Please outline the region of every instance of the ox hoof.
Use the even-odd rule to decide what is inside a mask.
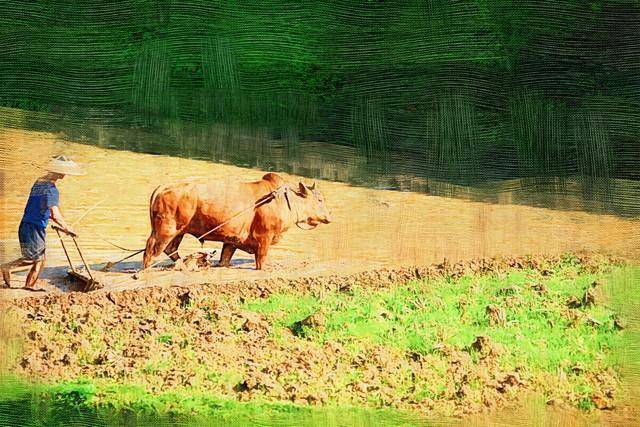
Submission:
[[[132,279],[137,280],[141,277],[140,276],[138,273],[134,273],[132,276]]]
[[[178,271],[182,271],[187,270],[187,266],[186,265],[182,259],[178,259],[178,260],[174,262],[173,269]]]

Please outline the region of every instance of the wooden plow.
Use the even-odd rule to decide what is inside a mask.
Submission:
[[[67,233],[66,230],[54,225],[52,227],[58,235],[64,252],[69,264],[70,269],[67,274],[71,280],[81,285],[81,289],[83,292],[87,292],[102,288],[103,286],[95,277],[87,263],[79,246],[75,235]],[[65,234],[71,238],[75,246],[84,266],[84,271],[76,269],[73,265],[63,239],[61,232]]]

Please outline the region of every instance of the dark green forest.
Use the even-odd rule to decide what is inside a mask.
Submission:
[[[314,141],[353,146],[368,160],[399,153],[418,162],[420,175],[468,185],[488,180],[535,177],[563,177],[640,179],[640,1],[604,1],[552,0],[293,1],[277,0],[248,1],[162,0],[92,1],[2,1],[0,17],[0,106],[60,114],[75,123],[159,129],[169,120],[191,123],[218,123],[267,140]]]

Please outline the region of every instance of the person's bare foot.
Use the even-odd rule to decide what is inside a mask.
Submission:
[[[3,282],[2,288],[9,288],[12,286],[10,285],[11,279],[11,274],[10,270],[2,268],[2,275],[4,283]]]
[[[39,280],[32,286],[24,286],[23,289],[28,291],[37,292],[46,292],[46,288],[43,285],[43,281]]]
[[[28,291],[35,292],[46,292],[46,289],[45,289],[41,287],[29,287],[25,286],[21,289]]]
[[[46,292],[46,289],[40,288],[26,287],[26,286],[21,289],[32,292]]]

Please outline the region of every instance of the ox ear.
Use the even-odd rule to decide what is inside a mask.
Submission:
[[[310,191],[305,185],[303,182],[299,182],[299,188],[300,192],[303,197],[307,197],[310,193]]]

